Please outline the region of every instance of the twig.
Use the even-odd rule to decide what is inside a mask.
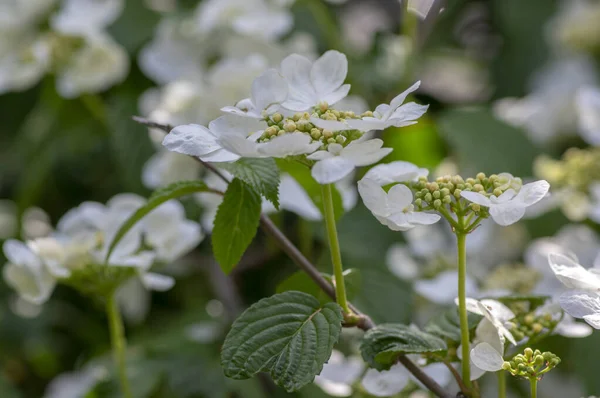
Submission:
[[[328,296],[335,300],[335,289],[321,274],[318,270],[296,247],[270,219],[267,215],[261,213],[260,223],[261,227],[278,243],[282,251],[286,253],[298,267],[302,269]],[[447,392],[434,380],[427,375],[422,369],[415,364],[405,355],[401,355],[398,360],[401,363],[422,383],[432,392],[441,398],[454,398],[454,395]],[[375,323],[366,315],[361,312],[350,303],[351,310],[359,316],[360,320],[356,326],[362,330],[366,331],[375,327]],[[149,127],[160,129],[168,133],[172,130],[172,126],[158,123],[139,117],[134,117],[133,120]],[[212,165],[203,161],[199,158],[193,157],[195,159],[221,178],[224,182],[229,182],[228,178]]]

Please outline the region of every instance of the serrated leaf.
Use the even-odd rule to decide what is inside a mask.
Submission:
[[[438,337],[432,334],[424,332],[415,327],[411,327],[401,324],[381,324],[368,331],[363,338],[360,349],[364,360],[372,367],[378,370],[388,370],[395,363],[399,356],[403,354],[436,352],[445,351],[447,347],[444,341]]]
[[[460,323],[458,308],[454,307],[437,316],[436,316],[429,321],[424,328],[426,332],[436,335],[442,338],[451,340],[457,342],[461,340]],[[471,330],[477,326],[482,317],[479,315],[468,312],[468,320],[469,330]]]
[[[279,210],[279,192],[280,174],[275,160],[271,158],[242,158],[235,162],[231,163],[219,163],[218,167],[222,168],[243,181],[272,203]]]
[[[107,262],[115,248],[120,241],[135,224],[157,207],[170,200],[195,193],[204,192],[214,192],[214,190],[208,188],[204,182],[200,181],[181,181],[172,184],[164,188],[159,189],[152,194],[145,205],[141,207],[128,218],[121,226],[110,244],[104,261]]]
[[[320,184],[315,181],[310,172],[310,169],[300,163],[283,159],[278,159],[277,164],[282,171],[288,174],[295,179],[306,192],[322,214],[324,214],[324,210],[322,198],[322,188]],[[340,194],[336,187],[332,185],[332,196],[336,221],[339,220],[344,213],[343,202]]]
[[[247,379],[260,372],[268,372],[275,382],[289,392],[295,391],[312,382],[315,376],[321,372],[324,363],[329,359],[334,345],[338,340],[342,327],[342,309],[335,303],[328,303],[322,306],[317,299],[306,293],[290,291],[263,299],[253,305],[236,320],[226,338],[222,348],[221,363],[226,376],[235,379]]]
[[[219,207],[215,218],[212,239],[213,254],[225,273],[229,273],[238,262],[256,234],[259,223],[261,211],[261,196],[240,179],[235,178],[229,185],[222,202]]]
[[[298,271],[277,285],[276,292],[281,293],[288,291],[300,291],[311,295],[316,298],[317,298],[322,304],[335,301],[321,290],[313,280],[304,271]],[[346,292],[348,300],[352,300],[359,292],[362,281],[360,271],[356,269],[348,269],[343,271],[346,288]],[[333,285],[333,276],[325,273],[320,274]]]

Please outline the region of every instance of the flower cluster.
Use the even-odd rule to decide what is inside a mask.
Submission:
[[[560,364],[561,361],[559,357],[550,352],[545,352],[543,353],[537,349],[534,351],[530,348],[525,348],[524,353],[516,355],[512,360],[503,362],[502,369],[511,373],[512,375],[529,379],[533,378],[538,379],[544,374],[548,372]]]
[[[320,184],[329,184],[340,180],[348,175],[357,167],[376,163],[389,153],[392,149],[382,148],[383,142],[378,139],[367,139],[366,132],[375,129],[413,124],[428,108],[412,103],[402,104],[408,95],[419,87],[418,83],[393,99],[389,105],[383,103],[373,112],[368,112],[358,115],[352,111],[336,110],[330,106],[345,98],[351,86],[344,83],[347,72],[347,58],[337,51],[328,51],[314,63],[302,56],[294,54],[284,59],[278,69],[269,69],[254,80],[251,89],[251,97],[240,101],[234,106],[228,106],[221,109],[228,114],[209,123],[208,128],[198,125],[186,125],[175,127],[163,141],[163,145],[171,151],[199,157],[204,161],[219,162],[231,162],[243,157],[268,157],[281,158],[292,157],[312,168],[312,175]]]
[[[4,243],[3,249],[8,261],[3,270],[4,277],[8,284],[16,290],[23,299],[38,305],[47,301],[57,283],[71,285],[85,294],[102,297],[111,294],[128,280],[137,276],[147,289],[158,290],[169,290],[175,281],[170,277],[150,272],[152,264],[172,262],[194,248],[203,238],[199,225],[186,219],[182,205],[175,201],[167,202],[148,215],[143,222],[128,232],[105,262],[109,247],[122,222],[137,209],[145,203],[144,199],[132,194],[120,194],[111,199],[106,205],[94,202],[86,202],[65,214],[59,222],[56,230],[49,236],[28,241],[8,240]]]
[[[0,6],[2,14],[2,25],[1,29],[3,54],[0,60],[0,93],[25,90],[33,86],[47,73],[53,73],[57,75],[56,84],[58,93],[65,98],[73,98],[82,94],[100,92],[123,80],[129,71],[129,63],[126,51],[106,33],[105,29],[119,17],[124,6],[124,0],[109,0],[100,2],[92,0],[65,0],[58,11],[52,12],[54,0],[46,0],[35,2],[27,1]],[[45,29],[44,25],[49,25],[49,29]]]

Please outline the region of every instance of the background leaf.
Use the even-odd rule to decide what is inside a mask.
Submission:
[[[274,205],[276,209],[279,209],[279,185],[280,181],[279,170],[274,159],[270,158],[242,158],[235,162],[231,163],[219,163],[217,166],[227,171],[236,177],[240,179],[250,186]]]
[[[457,308],[452,308],[436,316],[431,319],[424,328],[426,332],[436,335],[443,338],[452,340],[457,342],[461,340],[460,323],[459,316]],[[473,329],[478,324],[481,319],[481,316],[469,312],[468,314],[469,330]]]
[[[229,273],[238,262],[256,234],[261,212],[261,196],[240,179],[236,178],[229,185],[223,200],[218,209],[214,222],[212,242],[214,256],[224,272]]]
[[[328,303],[321,307],[319,301],[312,296],[301,292],[290,291],[263,299],[246,310],[234,323],[223,345],[221,362],[227,377],[238,379],[246,379],[260,372],[269,372],[276,383],[290,392],[298,389],[311,382],[321,371],[323,365],[329,358],[341,331],[342,314],[339,306],[334,303]]]

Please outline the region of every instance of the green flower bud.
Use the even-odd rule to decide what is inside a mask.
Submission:
[[[524,317],[524,323],[528,325],[531,325],[535,320],[535,318],[533,314],[529,314]]]
[[[272,120],[276,123],[278,123],[282,121],[283,119],[283,115],[279,113],[275,113],[274,115],[273,113]]]
[[[344,136],[340,135],[338,135],[335,139],[338,144],[343,144],[345,142],[346,138]]]
[[[276,135],[279,129],[277,127],[273,126],[266,128],[264,133],[269,137]]]
[[[462,190],[457,188],[454,192],[454,196],[456,199],[460,199],[461,198],[461,194]]]
[[[436,199],[435,201],[434,199],[433,205],[435,209],[439,209],[442,205],[442,201],[440,199]]]
[[[417,198],[414,203],[416,205],[414,206],[421,207],[422,205],[422,199],[418,198]]]
[[[282,136],[285,135],[286,131],[284,130],[279,130],[277,134],[278,136]],[[273,138],[272,136],[271,138]]]
[[[453,201],[452,200],[450,196],[445,196],[444,198],[443,196],[442,202],[445,204],[449,204]]]
[[[502,365],[502,369],[506,371],[510,371],[511,369],[511,364],[509,362],[505,361]]]
[[[501,189],[497,188],[496,187],[493,191],[493,195],[497,197],[499,197],[503,193]]]
[[[438,190],[439,190],[439,185],[435,182],[433,182],[429,184],[429,187],[428,187],[431,192]]]
[[[439,191],[435,191],[433,192],[433,196],[435,199],[439,199],[441,196],[441,192]]]
[[[362,112],[361,117],[373,117],[373,112],[371,111],[367,111],[363,113]]]
[[[296,123],[297,122],[303,117],[303,113],[298,112],[293,115],[293,119]]]
[[[532,358],[533,354],[533,350],[531,348],[527,347],[526,349],[525,347],[524,354],[526,359],[529,360]]]
[[[541,332],[543,330],[543,326],[539,323],[534,323],[532,326],[532,328],[533,332],[537,334]]]
[[[433,201],[433,197],[432,197],[431,193],[428,192],[424,197],[425,201],[429,203],[431,203]]]
[[[456,185],[456,188],[460,190],[464,190],[466,186],[464,183],[460,183]]]
[[[522,354],[517,354],[513,360],[515,364],[517,366],[524,363],[524,359]]]
[[[478,179],[481,181],[486,178],[486,175],[483,173],[481,172],[477,174],[476,177]]]
[[[471,178],[467,178],[466,183],[469,184],[474,185],[476,184],[475,179]]]
[[[317,105],[318,107],[321,112],[326,112],[328,109],[328,103],[324,101],[317,103]]]
[[[545,362],[543,356],[539,355],[538,356],[534,356],[533,363],[534,366],[539,366],[543,364]]]
[[[450,189],[446,188],[442,188],[440,191],[441,195],[444,197],[449,195],[450,193]]]
[[[479,212],[481,210],[481,206],[477,204],[473,203],[470,204],[471,209],[475,212]]]
[[[319,140],[321,138],[322,134],[320,130],[316,128],[312,128],[310,132],[311,137],[315,140]]]
[[[292,132],[296,131],[297,127],[294,121],[289,121],[288,122],[284,124],[284,130],[288,132]]]
[[[324,138],[327,139],[329,139],[333,137],[333,132],[330,130],[328,130],[324,129],[322,133]]]
[[[480,184],[478,183],[473,186],[473,190],[476,192],[480,192],[484,191],[484,187]]]
[[[327,142],[328,144],[332,144],[336,143],[336,140],[334,138],[329,138],[328,140],[327,138]]]

